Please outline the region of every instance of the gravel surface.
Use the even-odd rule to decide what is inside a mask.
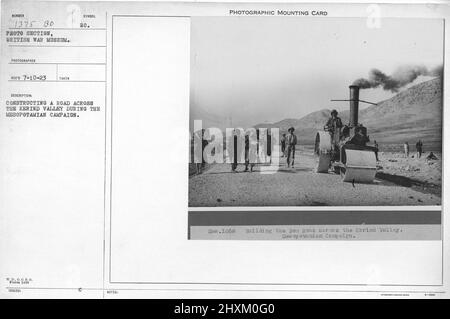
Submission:
[[[257,165],[253,172],[244,172],[244,165],[240,164],[236,172],[231,172],[231,164],[214,164],[203,174],[191,176],[189,180],[189,207],[231,206],[369,206],[390,205],[394,206],[421,205],[441,205],[441,199],[438,195],[424,191],[418,191],[412,187],[406,187],[404,183],[400,184],[391,179],[378,178],[371,184],[354,184],[342,182],[341,177],[333,173],[323,174],[315,173],[316,159],[309,151],[304,150],[296,153],[295,168],[287,168],[285,158],[281,158],[279,166]]]
[[[437,160],[427,160],[426,158],[429,153],[422,154],[422,158],[417,158],[415,153],[411,154],[407,159],[403,153],[381,152],[379,155],[381,170],[387,173],[403,176],[425,183],[440,185],[441,184],[442,170],[442,154],[439,152],[433,152],[437,158]]]

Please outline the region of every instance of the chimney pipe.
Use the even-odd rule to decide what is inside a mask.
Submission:
[[[349,86],[350,92],[350,109],[349,126],[351,127],[355,127],[358,123],[358,115],[359,109],[358,111],[359,105],[359,86],[355,85],[351,85]]]

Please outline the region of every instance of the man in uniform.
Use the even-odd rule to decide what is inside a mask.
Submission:
[[[246,134],[245,137],[245,170],[247,173],[249,164],[250,166],[250,172],[253,172],[253,169],[255,165],[256,156],[256,152],[257,152],[256,148],[257,143],[256,136],[252,136],[252,140],[250,142],[250,134]]]
[[[195,132],[194,135],[194,144],[193,142],[194,150],[194,161],[196,165],[196,171],[197,174],[201,174],[206,165],[206,163],[203,152],[204,152],[205,147],[208,145],[208,141],[204,138],[205,133],[205,129],[201,129],[201,130]]]
[[[238,166],[238,148],[237,146],[238,142],[238,138],[236,129],[233,129],[233,130],[232,134],[227,142],[228,143],[227,148],[227,149],[229,153],[231,164],[231,171],[235,173]]]
[[[366,143],[369,142],[369,138],[363,133],[363,129],[361,126],[357,126],[355,129],[355,135],[353,136],[349,142],[349,144],[352,144],[360,146],[366,146]]]
[[[432,153],[434,152],[430,152],[430,153],[426,158],[426,160],[437,160],[437,157]]]
[[[291,126],[288,130],[289,133],[288,134],[286,137],[287,151],[287,166],[290,167],[290,166],[293,167],[294,166],[295,152],[295,146],[297,143],[297,138],[295,134],[293,133],[295,129],[292,127]],[[292,164],[291,161],[291,157],[292,159]]]
[[[285,156],[286,146],[286,135],[287,134],[283,133],[281,139],[280,138],[281,146],[281,153],[282,153],[281,157],[284,157]]]
[[[327,121],[325,127],[326,130],[330,132],[334,136],[336,134],[337,138],[333,138],[333,142],[337,139],[338,142],[340,135],[340,130],[342,127],[342,121],[340,117],[338,117],[338,113],[335,109],[331,111],[331,116]]]
[[[379,150],[379,146],[376,140],[374,142],[375,154],[377,163],[379,161],[378,154]]]
[[[338,113],[334,108],[331,112],[331,116],[327,121],[325,125],[325,130],[329,132],[331,134],[332,140],[332,156],[334,157],[339,156],[335,153],[337,153],[338,147],[340,141],[341,129],[343,127],[341,118],[339,116],[338,118]]]
[[[421,140],[419,140],[416,144],[416,146],[417,158],[421,158],[421,155],[423,151],[423,144]]]

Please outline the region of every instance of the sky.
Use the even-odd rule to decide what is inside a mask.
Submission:
[[[377,68],[389,75],[399,67],[406,65],[422,65],[430,69],[443,64],[443,22],[439,19],[412,19],[402,18],[382,19],[380,28],[368,28],[365,18],[265,17],[192,17],[191,22],[191,62],[190,119],[203,119],[204,126],[229,127],[250,127],[259,123],[269,123],[288,118],[300,118],[314,111],[334,108],[342,111],[348,108],[348,102],[330,102],[331,99],[348,99],[348,87],[356,78],[367,77],[371,68]],[[377,88],[360,90],[360,99],[378,103],[396,94]],[[428,77],[419,77],[414,83],[429,79]]]

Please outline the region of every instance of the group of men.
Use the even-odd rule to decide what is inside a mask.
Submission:
[[[359,125],[354,128],[354,136],[350,138],[350,127],[342,125],[342,120],[338,116],[338,112],[335,110],[331,110],[331,117],[327,121],[325,125],[325,130],[330,132],[332,137],[332,147],[334,148],[340,144],[347,143],[362,146],[366,146],[367,142],[369,142],[369,139],[363,126]]]
[[[280,139],[281,149],[281,156],[286,157],[287,167],[294,167],[295,157],[295,153],[297,142],[297,137],[294,133],[295,130],[293,126],[288,129],[288,134],[284,133]],[[253,170],[255,163],[250,162],[249,157],[250,159],[250,140],[248,135],[245,136],[245,170],[243,171],[248,171],[250,165],[250,171],[254,171]],[[267,156],[271,159],[272,139],[271,135],[267,135]],[[236,157],[231,165],[232,171],[236,171],[238,165]]]
[[[362,146],[366,146],[369,141],[366,128],[361,125],[354,127],[354,135],[350,137],[350,127],[344,126],[336,110],[331,110],[331,116],[327,121],[324,127],[326,131],[329,131],[332,139],[332,150],[336,151],[344,144],[350,144]],[[294,167],[295,155],[297,142],[297,137],[294,133],[294,127],[290,127],[287,134],[283,133],[280,140],[281,150],[281,157],[286,157],[287,167]],[[250,139],[248,135],[245,136],[245,172],[249,167],[251,172],[256,164],[250,161]],[[237,146],[237,136],[234,134],[234,141],[229,141],[234,144],[234,158],[231,167],[232,171],[236,171],[238,165],[236,144]],[[272,139],[269,133],[267,137],[267,145],[263,145],[265,149],[267,147],[267,155],[271,161]],[[417,158],[421,158],[423,151],[423,143],[420,139],[416,144],[416,150]],[[201,133],[202,142],[200,147],[203,151],[208,142],[202,138],[204,133],[204,128]],[[197,164],[197,171],[200,173],[205,164],[203,157],[201,162]],[[410,151],[408,142],[405,142],[404,147],[405,156],[408,157]],[[375,152],[376,159],[378,162],[378,144],[375,140],[373,148]],[[435,157],[432,153],[430,154]]]
[[[280,139],[282,157],[287,157],[287,167],[294,167],[295,153],[295,147],[297,144],[297,137],[294,133],[295,129],[291,126],[288,130],[288,134],[283,133]],[[245,167],[244,171],[248,171],[249,167],[252,173],[255,163],[250,161],[250,140],[249,135],[245,135]],[[267,150],[266,154],[269,158],[271,163],[272,149],[272,136],[268,133],[266,144]],[[238,165],[237,156],[235,156],[231,165],[231,170],[235,173]],[[234,143],[236,152],[237,141],[235,137]]]
[[[338,113],[335,109],[331,111],[331,116],[327,121],[324,128],[331,133],[332,139],[332,147],[336,152],[340,145],[348,143],[356,145],[365,146],[369,140],[364,127],[359,125],[355,127],[354,136],[350,138],[350,129],[348,126],[344,126],[340,117],[338,117]],[[297,137],[294,133],[294,127],[290,127],[287,134],[283,133],[280,140],[281,148],[281,156],[286,157],[287,167],[294,167],[296,146],[297,144]],[[249,162],[248,158],[249,146],[249,141],[248,136],[246,136],[245,145],[245,171],[248,171]],[[271,138],[269,134],[268,139],[268,155],[270,158],[271,142]],[[376,160],[378,161],[378,145],[375,140],[374,150],[375,149]],[[237,165],[236,159],[232,165],[232,171],[236,171]],[[252,171],[255,164],[250,163],[250,170]]]
[[[336,148],[339,144],[343,144],[348,143],[361,146],[366,146],[367,142],[369,142],[369,139],[367,135],[363,126],[355,126],[354,136],[350,138],[349,133],[349,128],[342,125],[341,119],[337,116],[338,114],[336,110],[332,110],[330,119],[326,122],[325,129],[331,132],[332,139],[332,148]],[[416,157],[421,158],[423,151],[423,144],[422,140],[418,140],[416,144]],[[410,149],[408,142],[405,142],[404,147],[405,157],[409,157]],[[374,144],[374,149],[377,161],[379,161],[378,154],[379,147],[377,142],[375,139]],[[436,157],[432,152],[430,157],[429,155],[426,159],[435,159]]]

